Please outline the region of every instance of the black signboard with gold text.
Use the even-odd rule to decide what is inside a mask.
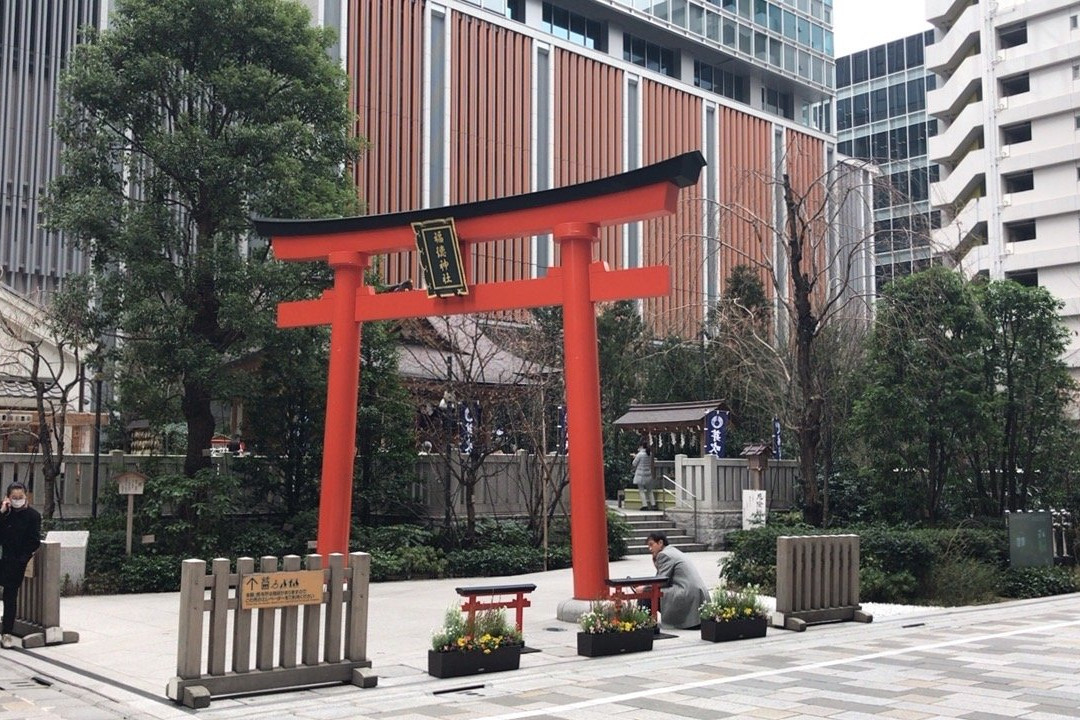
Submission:
[[[447,297],[457,295],[467,295],[468,291],[460,249],[459,241],[452,217],[411,224],[416,236],[416,240],[429,297]]]

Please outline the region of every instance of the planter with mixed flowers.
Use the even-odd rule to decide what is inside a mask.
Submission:
[[[518,669],[520,665],[520,656],[523,645],[522,637],[514,625],[508,623],[501,609],[477,613],[471,624],[457,607],[447,610],[443,627],[432,635],[432,647],[428,654],[428,673],[435,677],[442,678]]]
[[[588,657],[593,657],[651,650],[655,634],[655,622],[651,619],[649,610],[634,604],[623,603],[617,606],[610,601],[601,601],[592,604],[591,609],[579,618],[581,630],[577,635],[578,654]]]
[[[758,597],[758,588],[754,586],[746,586],[740,590],[718,587],[713,589],[709,600],[700,606],[702,639],[714,642],[766,636],[768,621],[768,611]]]

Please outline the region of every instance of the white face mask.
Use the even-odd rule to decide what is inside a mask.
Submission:
[[[20,499],[11,499],[10,502],[11,506],[16,509],[20,509],[24,507],[27,501],[24,497]]]

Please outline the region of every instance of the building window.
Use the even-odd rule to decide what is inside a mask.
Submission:
[[[624,60],[645,68],[662,73],[674,78],[678,78],[677,53],[672,49],[636,37],[624,32]]]
[[[1030,269],[1019,271],[1009,272],[1005,273],[1005,278],[1026,287],[1038,287],[1038,269]]]
[[[1070,18],[1070,29],[1078,29],[1078,21],[1080,21],[1080,17],[1077,15],[1071,15]]]
[[[765,87],[761,89],[762,101],[762,108],[766,111],[790,119],[794,119],[794,99],[792,94],[782,92],[772,88]]]
[[[1007,242],[1022,242],[1036,239],[1036,219],[1030,219],[1005,224],[1004,226]]]
[[[542,29],[555,36],[585,47],[603,52],[607,52],[607,30],[604,24],[547,2],[542,5]]]
[[[1074,115],[1074,129],[1080,130],[1080,115],[1076,115],[1075,117]]]
[[[1074,64],[1072,67],[1072,79],[1075,80],[1080,79],[1080,64]]]
[[[1010,77],[1004,78],[1000,81],[1001,93],[1002,97],[1009,97],[1029,92],[1030,88],[1030,82],[1028,73],[1023,73]]]
[[[1020,22],[999,28],[998,33],[999,49],[1006,49],[1019,46],[1027,43],[1027,31],[1026,22]]]
[[[694,61],[694,82],[695,86],[744,103],[749,103],[749,86],[746,78],[701,61]]]
[[[1030,141],[1032,138],[1031,125],[1030,121],[1026,121],[1017,124],[1001,127],[1003,145],[1011,145]]]
[[[1003,175],[1003,180],[1004,192],[1009,193],[1015,193],[1029,191],[1034,188],[1033,170],[1027,170],[1025,171]]]
[[[851,56],[845,56],[836,60],[836,83],[837,89],[848,87],[851,83]]]

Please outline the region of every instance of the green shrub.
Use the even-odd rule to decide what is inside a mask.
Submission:
[[[499,521],[485,518],[479,521],[476,526],[476,535],[475,548],[522,546],[533,546],[534,542],[531,533],[524,524],[514,521]]]
[[[543,549],[537,547],[513,546],[504,548],[491,548],[458,550],[447,553],[447,571],[454,577],[477,577],[515,575],[541,571],[543,567]]]
[[[1076,569],[1061,567],[1034,567],[1030,568],[1009,569],[1003,575],[1000,593],[1003,597],[1016,598],[1026,598],[1039,597],[1076,592],[1080,587]]]
[[[935,602],[948,606],[971,605],[992,602],[996,594],[999,581],[999,573],[996,567],[981,561],[967,558],[955,559],[949,558],[935,564],[929,575],[928,595],[934,598]]]
[[[872,556],[861,555],[861,559],[859,571],[860,583],[860,600],[868,602],[905,602],[917,594],[919,583],[912,573],[906,570],[894,571],[888,571],[882,568],[880,563]]]
[[[371,554],[372,559],[371,580],[377,581],[440,577],[446,573],[447,561],[436,548],[429,546],[419,546],[417,547],[405,547],[392,550],[372,549]]]
[[[410,547],[432,546],[434,542],[434,533],[424,526],[409,524],[397,524],[378,527],[355,525],[351,534],[352,540],[350,544],[352,550],[357,551],[371,552],[375,549],[383,550]]]
[[[607,531],[608,561],[614,561],[623,558],[628,550],[628,539],[631,532],[630,525],[619,515],[608,509],[607,514]]]
[[[116,575],[119,592],[130,593],[173,592],[179,590],[181,575],[182,557],[166,555],[134,555],[124,560]]]

